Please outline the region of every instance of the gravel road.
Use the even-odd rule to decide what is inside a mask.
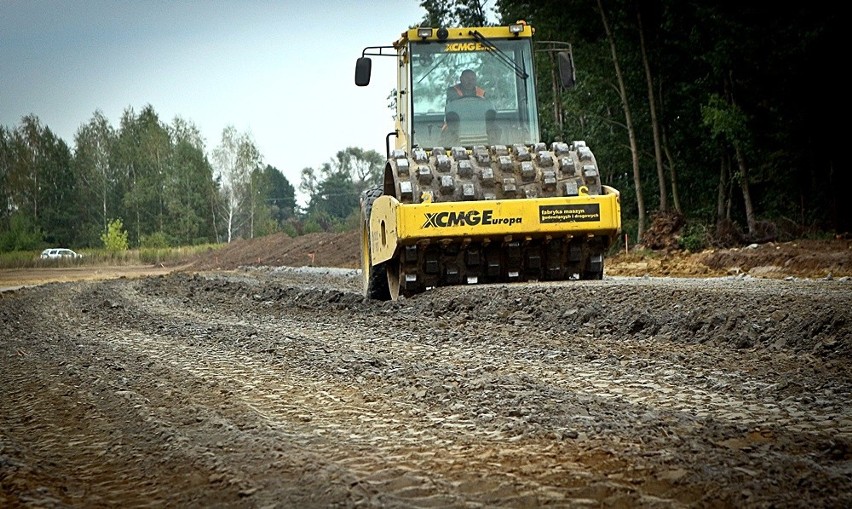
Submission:
[[[852,284],[848,278],[815,280],[734,277],[700,279],[608,277],[601,281],[443,288],[394,303],[362,300],[356,270],[255,267],[233,271],[49,284],[0,293],[0,507],[391,507],[851,507],[852,499]]]

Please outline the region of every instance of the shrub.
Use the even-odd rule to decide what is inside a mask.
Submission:
[[[170,247],[170,243],[165,233],[159,231],[148,235],[142,235],[140,241],[140,248],[162,249]]]
[[[679,247],[694,253],[702,250],[709,245],[709,234],[706,226],[701,223],[687,223],[684,228],[681,236],[678,240]]]
[[[42,235],[41,230],[34,226],[27,216],[19,213],[14,213],[10,219],[10,230],[0,233],[0,252],[5,252],[35,250],[41,245],[42,239]]]
[[[125,251],[129,248],[128,238],[128,234],[123,228],[123,224],[121,219],[116,219],[109,222],[107,232],[101,235],[101,239],[106,250],[113,253]]]

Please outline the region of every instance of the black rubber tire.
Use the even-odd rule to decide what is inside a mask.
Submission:
[[[592,269],[591,254],[586,261],[586,266],[585,270],[581,274],[580,280],[603,280],[604,267],[605,259],[602,257],[599,267],[595,267],[595,269]]]
[[[388,285],[386,263],[382,263],[375,265],[371,264],[369,245],[369,221],[373,202],[383,194],[382,189],[378,187],[366,189],[362,195],[360,211],[361,237],[361,252],[362,286],[364,296],[370,299],[381,300],[391,300],[391,295]]]

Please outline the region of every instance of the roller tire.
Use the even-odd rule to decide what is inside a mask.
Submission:
[[[386,263],[372,265],[370,251],[370,216],[374,201],[383,194],[381,188],[375,187],[365,190],[362,195],[360,213],[361,235],[361,252],[362,286],[363,295],[367,298],[378,300],[390,300],[391,296],[388,284]]]
[[[398,149],[393,152],[385,168],[383,193],[393,196],[402,204],[419,204],[427,197],[432,203],[561,197],[604,194],[595,157],[583,140],[570,143],[555,142],[548,147],[543,142],[532,145],[481,145],[470,147],[457,146],[450,148],[415,149],[410,152]],[[384,264],[387,281],[382,289],[388,288],[392,299],[412,296],[434,287],[478,283],[498,283],[568,279],[599,280],[603,278],[603,258],[609,240],[588,238],[584,235],[566,235],[559,239],[546,235],[525,239],[513,239],[495,235],[488,239],[454,243],[430,242],[419,246],[414,254],[401,252]]]

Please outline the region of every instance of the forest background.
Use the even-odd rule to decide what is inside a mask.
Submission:
[[[679,247],[687,249],[809,237],[849,235],[851,219],[848,170],[840,161],[843,110],[848,101],[841,93],[839,7],[814,1],[794,5],[662,0],[498,1],[492,5],[479,0],[423,0],[424,18],[411,26],[486,25],[489,18],[503,24],[522,19],[536,28],[536,40],[571,42],[578,84],[568,92],[553,86],[555,69],[551,54],[543,50],[536,58],[543,141],[584,139],[594,152],[605,184],[620,190],[626,240],[655,247],[648,225],[661,221],[678,232]],[[267,164],[250,136],[228,126],[210,151],[192,121],[177,117],[165,123],[149,103],[137,111],[129,106],[115,127],[98,111],[82,123],[71,141],[59,139],[34,111],[15,126],[0,126],[0,252],[35,250],[45,246],[102,247],[104,234],[117,225],[124,230],[130,247],[157,247],[221,243],[283,231],[292,236],[319,231],[344,231],[356,228],[360,191],[379,183],[386,155],[356,147],[342,147],[330,161],[302,169],[298,189],[308,198],[305,206],[297,204],[295,187],[278,169]]]

